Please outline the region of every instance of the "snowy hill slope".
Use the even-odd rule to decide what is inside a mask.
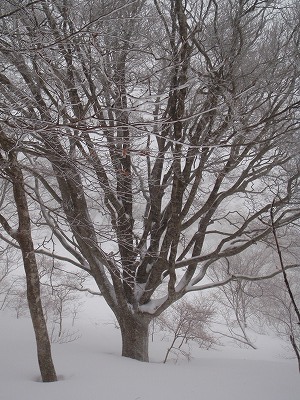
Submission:
[[[300,395],[300,377],[298,373],[296,361],[284,357],[284,350],[278,340],[262,336],[257,337],[258,350],[249,350],[226,346],[213,350],[194,349],[192,360],[179,359],[177,363],[170,361],[166,364],[162,363],[167,344],[158,339],[151,343],[150,352],[151,362],[147,364],[120,357],[120,338],[118,330],[111,324],[112,318],[104,304],[100,312],[92,307],[82,314],[77,324],[82,336],[74,342],[53,345],[53,355],[57,371],[60,378],[59,382],[47,384],[39,382],[32,327],[28,318],[17,319],[6,312],[0,312],[1,339],[0,344],[0,400],[51,400],[55,399],[74,400],[90,399],[113,400],[196,400],[200,399],[219,400],[298,400]]]

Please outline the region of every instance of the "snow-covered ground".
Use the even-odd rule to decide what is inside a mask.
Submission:
[[[121,400],[236,400],[300,400],[300,377],[295,360],[285,357],[285,351],[280,341],[266,336],[258,336],[256,343],[258,350],[241,349],[235,346],[226,346],[213,350],[194,349],[191,362],[181,358],[176,363],[171,361],[166,364],[162,363],[168,343],[156,339],[150,346],[151,363],[143,363],[120,357],[120,340],[119,331],[114,327],[113,317],[99,299],[90,302],[85,313],[81,313],[76,325],[82,336],[74,342],[53,345],[53,354],[57,372],[61,380],[55,383],[41,383],[39,380],[32,326],[29,319],[17,319],[6,311],[0,311],[0,400]]]

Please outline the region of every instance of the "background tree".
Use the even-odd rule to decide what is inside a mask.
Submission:
[[[75,322],[80,312],[83,302],[82,292],[93,294],[97,294],[85,287],[86,285],[87,274],[82,271],[77,272],[65,270],[63,264],[49,258],[37,256],[37,262],[40,284],[41,300],[51,342],[55,342],[62,343],[76,340],[80,336],[78,331],[74,330]],[[0,293],[2,305],[1,309],[7,308],[14,311],[17,318],[22,317],[28,317],[29,313],[28,305],[26,295],[26,280],[19,268],[14,268],[15,274],[14,276],[12,267],[8,275],[2,280],[0,280]],[[6,277],[8,282],[2,283]],[[16,266],[16,256],[14,261]]]
[[[81,295],[81,291],[86,291],[84,286],[88,275],[83,271],[77,272],[65,271],[63,264],[44,257],[38,257],[38,263],[41,286],[42,301],[45,317],[52,342],[59,342],[59,343],[72,341],[78,339],[78,331],[65,327],[65,320],[69,318],[69,326],[74,327],[75,321],[83,304],[83,299]]]
[[[217,289],[213,291],[212,296],[216,302],[215,307],[218,311],[217,324],[213,332],[220,334],[233,340],[238,344],[250,347],[256,349],[255,343],[251,340],[251,329],[257,330],[262,323],[259,307],[260,298],[264,295],[260,281],[238,279],[234,279],[224,285],[220,285]],[[222,259],[211,268],[208,275],[212,282],[221,282],[225,280],[228,275],[247,275],[255,277],[263,271],[266,275],[270,270],[274,270],[274,255],[269,247],[264,245],[259,246],[257,244],[255,247],[245,251],[241,254],[234,256],[229,259]],[[271,285],[272,280],[269,280],[266,286]],[[220,326],[217,333],[218,325]]]
[[[1,246],[0,259],[0,310],[5,308],[9,299],[10,294],[14,287],[17,280],[13,277],[13,272],[19,267],[14,256],[13,252],[8,248],[9,247],[5,245]]]
[[[180,300],[178,303],[174,304],[158,317],[156,323],[164,334],[168,337],[170,336],[170,345],[167,351],[163,362],[166,363],[170,355],[175,353],[177,357],[181,354],[190,359],[191,355],[190,342],[196,342],[200,347],[208,349],[218,342],[210,330],[210,326],[213,322],[215,312],[213,303],[206,299],[195,298],[189,301],[185,299]]]
[[[69,261],[90,274],[118,320],[123,340],[122,355],[148,361],[148,328],[151,320],[189,292],[219,286],[236,279],[260,280],[264,271],[255,276],[227,274],[221,281],[206,283],[206,275],[216,262],[243,252],[261,240],[271,240],[270,210],[274,196],[274,225],[285,226],[299,217],[297,194],[299,172],[298,163],[299,97],[299,4],[290,0],[282,6],[276,1],[158,1],[107,1],[41,0],[12,13],[6,10],[1,22],[1,85],[1,128],[14,142],[13,154],[24,154],[21,165],[26,173],[27,190],[40,208],[40,215],[33,223],[48,224],[49,230],[37,244],[39,251],[47,254],[45,243],[53,237],[70,253]]]
[[[279,337],[291,345],[293,351],[297,358],[299,373],[300,371],[300,359],[299,355],[300,351],[300,327],[295,310],[282,276],[278,276],[270,281],[270,285],[263,284],[264,295],[260,299],[258,304],[262,318],[268,327]],[[299,304],[300,299],[299,290],[299,278],[298,274],[288,273],[289,280],[291,281],[291,288],[292,288],[295,301]]]

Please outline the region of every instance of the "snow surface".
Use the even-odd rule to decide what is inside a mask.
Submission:
[[[280,341],[266,336],[258,336],[256,343],[258,350],[241,349],[232,345],[212,350],[194,349],[191,362],[181,358],[176,363],[171,360],[166,365],[162,363],[168,343],[161,341],[158,337],[150,346],[151,363],[143,363],[120,357],[120,331],[115,328],[112,315],[104,304],[102,299],[88,301],[87,311],[81,314],[77,324],[82,336],[74,342],[53,345],[53,354],[57,372],[61,380],[55,383],[41,383],[39,378],[32,327],[29,319],[17,319],[6,311],[0,311],[1,336],[0,345],[0,400],[51,400],[55,399],[68,400],[120,400],[236,400],[300,400],[300,378],[295,359],[288,359]]]

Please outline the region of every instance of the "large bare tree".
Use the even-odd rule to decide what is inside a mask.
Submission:
[[[216,261],[241,253],[258,242],[271,239],[270,208],[274,200],[274,226],[284,226],[299,217],[297,190],[299,174],[298,155],[299,103],[299,7],[296,1],[289,0],[282,6],[277,1],[237,0],[109,1],[40,0],[18,9],[6,5],[1,22],[0,53],[1,128],[16,143],[13,152],[17,153],[27,178],[27,190],[40,209],[39,226],[47,225],[51,232],[41,228],[42,239],[37,245],[39,252],[48,253],[42,246],[52,235],[68,252],[70,256],[56,254],[90,273],[120,324],[123,344],[122,355],[148,361],[148,327],[151,320],[187,293],[223,284],[239,277],[229,271],[223,280],[211,283],[205,277]],[[260,279],[260,275],[243,275],[243,279]]]

